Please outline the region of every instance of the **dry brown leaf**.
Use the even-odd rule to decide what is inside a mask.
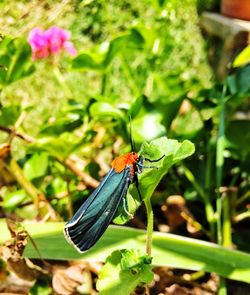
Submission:
[[[64,295],[70,295],[75,293],[78,286],[85,284],[87,284],[88,275],[88,271],[86,271],[86,265],[82,265],[78,264],[79,265],[74,265],[67,268],[58,265],[53,267],[53,271],[52,286],[54,291],[59,294]],[[92,289],[92,284],[90,284],[90,289]]]
[[[1,144],[0,147],[0,159],[4,159],[9,156],[10,152],[11,149],[10,144],[4,143],[5,144]]]
[[[30,281],[32,281],[39,277],[48,273],[47,271],[36,265],[30,260],[22,256],[28,239],[28,235],[27,231],[23,230],[18,230],[18,227],[16,223],[10,220],[7,220],[7,224],[11,234],[12,238],[11,240],[7,241],[1,245],[0,250],[1,255],[3,260],[6,264],[9,270],[13,272],[20,278]]]
[[[189,295],[193,294],[191,290],[187,288],[181,286],[177,284],[174,284],[169,287],[164,290],[166,290],[165,295]]]
[[[178,195],[172,195],[174,196],[169,196],[166,201],[166,203],[161,206],[161,209],[167,220],[169,228],[171,228],[168,230],[172,231],[184,224],[186,224],[187,229],[189,233],[195,234],[199,232],[201,228],[199,224],[194,220],[192,215],[188,208],[187,208],[185,199],[182,196]]]

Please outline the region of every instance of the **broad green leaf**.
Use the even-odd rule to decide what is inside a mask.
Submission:
[[[250,91],[250,64],[248,65],[247,65],[242,68],[237,69],[236,73],[233,73],[235,74],[229,76],[226,80],[230,90],[231,94],[236,95],[241,95],[239,94],[245,95],[249,95]]]
[[[52,124],[48,124],[43,127],[40,132],[40,134],[49,134],[53,135],[58,134],[58,135],[64,132],[71,132],[82,125],[83,122],[81,118],[78,114],[70,113],[65,113],[63,117],[56,119]]]
[[[99,57],[95,57],[93,54],[89,53],[90,54],[84,53],[82,53],[80,54],[72,60],[72,67],[73,69],[82,70],[89,70],[87,69],[96,70],[103,70],[103,63],[97,60],[101,58]]]
[[[67,157],[85,141],[85,138],[81,138],[80,140],[73,135],[75,134],[65,133],[58,137],[54,136],[45,136],[37,138],[35,142],[29,146],[29,150],[32,152],[37,151],[45,151],[52,155],[60,160],[64,160]]]
[[[136,287],[141,284],[150,283],[153,279],[153,273],[151,269],[151,260],[145,255],[137,255],[140,253],[138,251],[120,250],[112,253],[107,259],[104,266],[99,274],[99,278],[97,282],[97,288],[100,295],[107,295],[111,294],[124,295],[128,295],[132,293]]]
[[[93,103],[90,108],[90,113],[93,117],[98,116],[110,116],[114,118],[119,118],[119,119],[123,118],[123,112],[118,109],[114,107],[110,104],[106,102],[95,102],[97,103]]]
[[[158,159],[165,154],[165,157],[158,163],[153,164],[159,168],[155,169],[147,169],[145,168],[143,173],[139,176],[140,190],[143,198],[151,198],[152,194],[163,177],[168,171],[171,166],[191,155],[194,153],[195,149],[194,145],[190,141],[186,140],[182,142],[176,141],[178,140],[169,139],[166,137],[161,137],[161,138],[154,140],[149,143],[144,143],[141,149],[140,154],[149,159],[153,160]],[[145,165],[153,166],[151,163],[146,162]],[[134,187],[131,192],[132,196],[135,191]]]
[[[141,95],[136,98],[136,99],[132,104],[128,112],[128,118],[130,115],[132,119],[138,114],[143,104],[144,97],[145,96]]]
[[[153,232],[153,247],[152,251],[153,265],[158,265],[183,269],[196,270],[201,270],[207,272],[215,272],[224,277],[245,282],[250,283],[250,255],[243,252],[222,247],[215,244],[199,240],[176,235]],[[41,254],[44,259],[57,259],[62,260],[81,259],[105,261],[108,256],[114,251],[120,249],[136,249],[145,252],[146,231],[121,226],[110,226],[95,246],[83,254],[80,254],[70,245],[66,241],[63,234],[63,229],[64,223],[60,222],[49,222],[47,223],[25,223],[23,225],[33,238]],[[9,239],[10,237],[5,221],[3,219],[0,223],[0,243]],[[24,256],[32,258],[40,258],[30,242],[28,243]]]
[[[250,132],[250,121],[248,120],[232,120],[228,125],[226,129],[226,137],[235,148],[241,151],[243,156],[246,156],[249,152]]]
[[[105,70],[109,65],[115,57],[117,55],[122,52],[126,50],[137,49],[141,49],[143,45],[144,39],[137,29],[133,29],[126,33],[125,33],[111,40],[107,48],[107,50],[104,54],[101,50],[102,48],[100,47],[99,53],[81,53],[72,60],[72,69],[83,70],[89,69],[96,70]]]
[[[23,169],[25,175],[29,180],[37,178],[45,175],[47,171],[48,167],[48,154],[43,152],[39,153],[35,153],[30,159],[25,162]]]
[[[0,124],[4,126],[13,126],[16,122],[21,113],[21,106],[19,105],[13,105],[9,106],[3,107],[0,109]]]
[[[236,57],[233,62],[233,67],[239,67],[244,65],[250,62],[250,45],[249,45],[241,51]]]
[[[0,43],[0,86],[7,85],[11,83],[21,79],[33,73],[35,69],[34,65],[31,59],[31,48],[28,43],[24,38],[13,38],[5,36],[3,40]]]
[[[111,62],[116,55],[121,51],[127,50],[130,49],[142,49],[143,43],[144,45],[144,40],[142,36],[139,32],[139,31],[135,29],[131,29],[129,33],[119,36],[111,41],[110,44],[107,54],[103,63],[106,68]]]
[[[10,192],[6,194],[3,195],[3,208],[6,210],[12,210],[16,207],[22,203],[26,200],[30,200],[30,198],[25,191],[26,190],[15,190],[17,191]]]

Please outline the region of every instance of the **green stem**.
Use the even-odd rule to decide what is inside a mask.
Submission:
[[[218,295],[227,295],[226,281],[225,278],[221,277],[220,278],[220,284],[218,292]]]
[[[106,90],[107,80],[107,73],[103,73],[102,77],[101,86],[101,95],[104,95]]]
[[[230,194],[225,193],[225,194],[223,197],[223,233],[223,246],[226,247],[232,247],[232,236],[231,217],[230,198]]]
[[[227,86],[224,83],[222,94],[222,96],[220,100],[220,108],[219,127],[217,140],[216,153],[216,190],[217,198],[216,202],[217,216],[217,236],[218,244],[221,245],[223,244],[222,227],[222,209],[223,205],[220,190],[219,190],[222,184],[222,176],[224,161],[224,157],[223,153],[224,153],[225,131],[225,102],[224,102],[226,91]]]
[[[5,163],[5,165],[6,169],[11,173],[19,184],[28,194],[32,199],[34,204],[36,207],[40,216],[44,217],[47,216],[52,220],[56,220],[58,219],[58,215],[56,211],[51,207],[49,203],[46,199],[44,195],[39,191],[36,188],[26,177],[23,172],[23,171],[16,161],[16,160],[12,158],[7,165],[7,163]]]
[[[127,79],[130,87],[132,91],[134,96],[137,97],[140,95],[140,91],[137,85],[133,76],[133,74],[129,65],[125,58],[123,58],[122,64],[124,73],[125,73]]]
[[[212,158],[213,160],[212,153],[213,155],[212,150],[210,146],[210,143],[208,143],[207,155],[206,162],[205,179],[205,189],[207,193],[209,193],[211,189],[211,181],[212,165]]]
[[[151,203],[150,199],[145,199],[144,201],[146,209],[147,215],[147,232],[146,249],[146,253],[150,256],[151,256],[152,248],[152,244],[153,226],[153,212]]]
[[[225,139],[225,98],[227,87],[224,83],[222,94],[220,101],[220,108],[219,127],[217,140],[216,153],[216,193],[217,197],[216,201],[217,217],[217,240],[219,245],[222,245],[230,240],[231,240],[231,228],[229,232],[227,227],[231,226],[231,221],[230,217],[227,212],[228,204],[228,198],[223,205],[223,200],[221,196],[220,189],[222,182],[222,176],[224,161],[224,154],[223,156],[225,145],[224,147]],[[226,283],[224,278],[220,276],[220,284],[218,294],[221,295],[227,295]],[[223,214],[223,233],[222,230],[222,210],[224,211]]]
[[[64,77],[61,72],[57,66],[54,66],[53,68],[53,72],[55,77],[57,80],[59,84],[62,88],[64,92],[67,97],[68,98],[72,98],[73,96],[73,95],[69,87],[68,86],[66,81]]]
[[[242,213],[241,213],[238,215],[234,217],[234,221],[237,222],[239,222],[247,218],[250,218],[250,210],[247,211]]]
[[[205,206],[206,217],[209,223],[210,227],[211,236],[213,237],[215,230],[215,224],[214,211],[211,203],[208,196],[200,185],[195,179],[195,177],[191,171],[182,163],[182,166],[184,170],[184,173],[187,178],[192,184],[198,193],[202,198],[204,202]]]
[[[23,188],[28,194],[32,199],[37,208],[38,207],[40,194],[30,181],[26,178],[21,168],[16,161],[12,158],[9,163],[9,165],[6,165],[6,167],[10,173],[14,176],[16,180]]]
[[[248,191],[236,201],[236,206],[238,206],[242,203],[249,198],[250,198],[250,191]]]

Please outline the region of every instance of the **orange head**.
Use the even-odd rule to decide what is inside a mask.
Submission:
[[[111,165],[117,173],[119,173],[123,171],[126,167],[128,165],[130,165],[132,169],[131,172],[132,175],[134,172],[134,163],[136,163],[137,162],[139,157],[137,153],[133,152],[130,153],[126,154],[125,154],[121,156],[116,158],[112,161]]]

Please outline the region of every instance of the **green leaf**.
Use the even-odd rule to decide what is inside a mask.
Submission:
[[[21,109],[20,105],[12,105],[10,106],[2,107],[0,110],[0,124],[4,126],[14,126],[14,125],[19,117],[21,113]]]
[[[126,33],[125,33],[111,40],[107,47],[107,51],[103,54],[101,45],[98,53],[81,53],[72,60],[72,69],[83,70],[91,69],[94,70],[105,70],[110,64],[115,57],[120,53],[126,50],[137,49],[141,49],[144,43],[144,39],[137,29],[133,29]]]
[[[245,95],[249,95],[250,91],[250,65],[247,65],[242,68],[238,68],[235,74],[231,75],[227,78],[227,83],[229,87],[231,94],[236,95],[242,94]]]
[[[98,62],[98,57],[97,57],[92,54],[82,53],[80,54],[72,60],[72,68],[74,69],[81,70],[85,70],[89,69],[94,70],[103,70],[103,66],[102,62]],[[99,58],[100,60],[100,57]]]
[[[104,67],[107,67],[118,53],[125,50],[132,49],[141,49],[144,43],[144,40],[142,36],[139,31],[134,28],[130,32],[115,38],[110,43],[110,45],[107,54],[103,63]]]
[[[250,45],[249,45],[241,51],[236,57],[233,62],[233,67],[239,67],[244,65],[250,62]]]
[[[43,152],[39,153],[35,153],[29,160],[25,162],[23,169],[25,175],[29,180],[44,176],[46,174],[48,167],[48,154]]]
[[[127,295],[131,294],[138,285],[143,284],[150,283],[153,279],[153,273],[151,269],[151,259],[147,259],[146,255],[139,254],[139,251],[131,250],[121,250],[114,252],[108,257],[104,266],[99,274],[99,278],[97,282],[97,287],[100,295],[107,295],[112,294],[123,295]]]
[[[161,123],[161,114],[152,112],[153,113],[148,113],[144,115],[134,119],[132,124],[133,130],[133,136],[136,142],[140,142],[153,140],[155,138],[162,136],[166,134],[166,129]]]
[[[80,139],[74,136],[76,135],[69,133],[65,132],[58,137],[54,136],[45,136],[37,138],[35,142],[29,146],[29,151],[33,153],[33,152],[40,151],[45,151],[52,155],[53,156],[63,161],[66,158],[85,141],[84,137],[79,140]]]
[[[136,99],[132,104],[128,112],[128,116],[131,116],[132,119],[138,114],[143,104],[144,96],[145,95],[141,95],[136,98]]]
[[[232,120],[228,125],[225,132],[227,138],[232,145],[237,149],[241,151],[243,156],[246,156],[249,152],[250,132],[250,121],[248,120]]]
[[[140,190],[143,198],[151,198],[152,194],[161,180],[163,176],[167,173],[170,167],[180,161],[193,154],[195,150],[194,145],[190,141],[186,140],[182,142],[176,141],[178,140],[169,139],[166,137],[162,137],[149,143],[144,143],[140,152],[144,157],[154,160],[159,158],[164,155],[166,156],[158,163],[154,164],[159,168],[155,169],[145,169],[143,173],[139,176]],[[131,192],[132,196],[135,191],[134,187]],[[145,163],[145,165],[150,165],[150,163]]]
[[[176,140],[170,139],[166,137],[162,137],[152,141],[149,143],[144,143],[139,153],[145,157],[152,160],[158,159],[164,155],[166,156],[158,163],[153,163],[155,168],[144,168],[143,172],[139,176],[139,189],[141,193],[143,199],[148,199],[150,198],[163,177],[166,175],[170,167],[180,161],[193,154],[195,150],[194,144],[187,140],[180,142]],[[127,194],[127,201],[128,209],[131,214],[134,214],[136,210],[140,205],[140,200],[136,186],[132,185],[129,190],[129,194]],[[115,217],[113,221],[116,224],[123,224],[127,222],[130,218],[124,210],[122,205],[120,205]],[[144,166],[152,166],[152,163],[148,162],[145,162]]]
[[[106,102],[95,102],[97,103],[93,103],[90,108],[90,112],[91,116],[95,117],[96,116],[102,116],[107,117],[105,116],[110,116],[114,118],[122,119],[123,117],[123,112],[118,109],[114,107],[110,104]]]
[[[40,279],[33,285],[29,291],[29,295],[48,295],[52,293],[52,290],[49,284],[49,281],[44,278],[45,279]]]
[[[26,190],[20,189],[22,190],[17,190],[13,192],[9,192],[9,193],[3,195],[3,208],[6,210],[12,210],[22,203],[26,200],[30,200],[30,198],[25,191]]]
[[[63,117],[56,119],[52,124],[48,124],[44,127],[41,129],[40,134],[49,134],[53,135],[58,134],[58,135],[64,132],[71,132],[77,128],[82,125],[83,121],[82,120],[78,114],[70,113],[65,113]]]
[[[31,59],[31,48],[28,43],[24,38],[13,38],[5,36],[3,40],[0,43],[0,86],[11,84],[11,83],[21,79],[33,73],[35,68]]]
[[[153,265],[158,265],[191,270],[210,272],[215,272],[224,277],[245,282],[250,283],[250,254],[222,247],[215,244],[196,239],[188,238],[177,235],[153,232],[153,247],[152,251]],[[71,245],[67,243],[63,234],[64,222],[49,222],[47,223],[25,223],[23,225],[33,238],[41,254],[44,259],[63,260],[81,259],[103,261],[114,251],[121,249],[138,249],[144,253],[145,249],[146,231],[120,226],[110,226],[95,246],[83,254],[78,253]],[[11,238],[4,220],[0,220],[0,243]],[[23,256],[31,258],[39,258],[38,254],[31,243],[29,242]]]

